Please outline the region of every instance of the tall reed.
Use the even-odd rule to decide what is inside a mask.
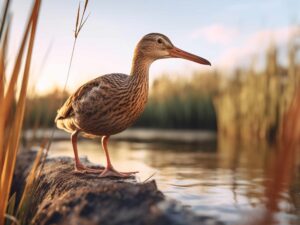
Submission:
[[[289,107],[287,111],[284,116],[283,120],[280,126],[280,131],[276,148],[276,154],[274,158],[270,161],[268,173],[266,174],[268,178],[265,184],[266,210],[261,216],[257,218],[253,217],[248,225],[269,225],[278,224],[274,216],[279,210],[280,202],[282,197],[282,193],[288,192],[293,178],[296,167],[297,154],[300,154],[300,90],[297,90]]]
[[[74,34],[74,39],[68,68],[67,75],[65,82],[64,87],[62,91],[62,94],[65,94],[68,81],[70,74],[71,68],[72,66],[75,49],[78,37],[81,31],[89,16],[90,15],[84,16],[86,15],[86,11],[89,1],[90,0],[85,0],[84,7],[81,13],[80,5],[80,1],[79,4],[77,12]],[[49,139],[48,143],[46,147],[46,151],[41,163],[41,169],[43,169],[49,151],[53,140],[56,129],[56,127],[53,123],[54,121],[53,119],[51,124],[53,124],[52,129],[51,135],[49,138]],[[61,100],[60,105],[64,102],[62,101]]]
[[[1,40],[0,71],[1,75],[0,84],[1,89],[0,102],[1,107],[0,110],[0,191],[1,195],[0,202],[0,225],[4,224],[7,207],[10,191],[14,169],[15,168],[16,158],[19,147],[20,134],[21,132],[24,116],[26,101],[26,96],[31,62],[33,47],[34,43],[38,18],[40,8],[41,0],[35,0],[33,5],[32,10],[23,35],[21,43],[11,75],[6,77],[11,78],[5,83],[5,56],[2,50],[6,48],[7,42],[3,40],[2,36],[0,36]],[[7,23],[7,12],[1,22],[1,27],[9,26]],[[18,97],[15,95],[18,81],[20,79],[21,85]],[[8,9],[7,4],[4,9]],[[8,32],[8,27],[7,27],[6,32]],[[6,2],[9,4],[10,0]],[[21,70],[23,64],[23,71]]]

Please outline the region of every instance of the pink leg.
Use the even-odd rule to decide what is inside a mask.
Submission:
[[[75,171],[77,171],[83,173],[98,173],[103,171],[99,169],[94,169],[85,167],[80,161],[78,154],[77,143],[77,138],[80,131],[78,130],[77,130],[71,134],[71,139],[74,153],[75,161]]]
[[[100,177],[112,177],[127,178],[132,176],[133,174],[138,173],[137,171],[133,172],[119,172],[113,168],[112,163],[111,165],[110,157],[108,152],[107,145],[109,137],[110,136],[103,136],[102,139],[102,147],[105,153],[107,162],[107,166],[104,171],[100,174]]]

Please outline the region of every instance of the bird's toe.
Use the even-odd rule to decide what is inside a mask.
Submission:
[[[102,178],[108,177],[125,178],[130,178],[134,177],[134,174],[138,173],[137,171],[131,172],[120,172],[112,168],[107,168],[98,176]]]
[[[75,173],[84,174],[99,174],[103,172],[103,169],[90,168],[85,166],[81,164],[77,164],[76,166],[75,164]]]

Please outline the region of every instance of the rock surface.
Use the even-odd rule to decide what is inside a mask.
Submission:
[[[46,225],[54,224],[91,225],[101,224],[102,225],[137,225],[141,224],[150,225],[190,225],[199,224],[208,225],[224,224],[211,217],[197,216],[186,207],[175,201],[167,199],[157,188],[155,181],[151,181],[146,183],[138,183],[134,178],[128,179],[99,178],[97,175],[83,174],[77,173],[73,171],[73,159],[66,157],[48,159],[42,172],[38,180],[31,200],[29,222],[33,224]],[[24,186],[24,181],[35,155],[29,152],[20,154],[17,164],[13,187],[14,191],[20,192]]]

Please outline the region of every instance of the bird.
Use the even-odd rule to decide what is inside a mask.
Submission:
[[[126,178],[134,176],[137,172],[120,172],[113,167],[108,150],[108,145],[109,137],[125,130],[133,124],[142,113],[147,103],[149,86],[149,68],[153,62],[160,59],[173,58],[181,58],[205,65],[212,65],[208,60],[175,47],[168,37],[160,33],[149,33],[141,38],[134,51],[130,75],[119,73],[113,73],[100,76],[82,85],[72,94],[69,97],[62,106],[58,109],[55,121],[57,127],[71,134],[71,140],[74,153],[75,165],[75,171],[86,173],[98,173],[99,177],[109,177]],[[96,137],[101,138],[101,144],[106,157],[106,165],[105,169],[100,169],[88,168],[81,163],[78,155],[77,142],[79,133],[88,138],[92,138]]]

